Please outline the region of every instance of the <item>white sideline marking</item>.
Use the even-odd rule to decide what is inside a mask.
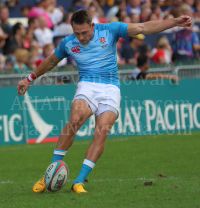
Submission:
[[[109,140],[107,141],[112,142],[121,141],[125,141],[129,139],[130,138],[124,137],[126,138],[117,138],[115,139],[109,138]]]
[[[14,181],[9,181],[5,182],[4,181],[0,182],[0,184],[14,183],[12,182]]]
[[[124,137],[126,138],[117,138],[115,139],[109,138],[108,142],[123,141],[125,141],[129,139],[130,138]],[[38,146],[36,145],[32,146],[31,144],[27,144],[27,145],[23,147],[24,148],[36,149],[37,148],[46,148],[43,146]],[[4,151],[8,151],[9,148],[9,151],[22,149],[23,148],[21,147],[15,146],[17,147],[14,147],[10,148],[10,146],[7,150],[6,148],[0,150],[2,151],[0,152]],[[90,140],[86,140],[88,141],[80,141],[73,144],[73,145],[77,145],[88,144],[92,141]],[[54,143],[48,143],[45,145],[49,145],[51,146],[52,144],[52,147]],[[76,141],[78,141],[77,139]]]
[[[139,178],[135,180],[157,180],[155,179],[149,179],[143,178]]]
[[[89,181],[100,183],[101,182],[111,181],[112,183],[112,181],[119,182],[133,181],[142,180],[148,180],[146,181],[154,180],[154,181],[158,179],[159,178],[154,179],[150,179],[143,177],[145,178],[139,178],[123,179],[108,179],[110,178],[104,179],[89,179]],[[18,182],[9,181],[5,182],[7,181],[4,181],[0,182],[0,184],[6,184],[10,183],[21,184]],[[166,177],[166,179],[171,180],[175,180],[179,178],[176,178],[172,176],[170,177]],[[36,182],[34,181],[30,181],[30,180],[25,183],[29,184],[33,184]],[[71,182],[70,183],[74,181],[74,179],[68,179],[67,182]]]
[[[113,181],[125,182],[126,181],[134,181],[141,180],[154,181],[158,179],[159,177],[155,179],[154,177],[154,179],[150,178],[151,179],[145,178],[138,178],[124,179],[89,179],[89,181],[98,182]],[[171,180],[175,180],[178,178],[170,177],[166,177],[166,179]],[[70,182],[75,180],[74,179],[69,179],[66,181]]]

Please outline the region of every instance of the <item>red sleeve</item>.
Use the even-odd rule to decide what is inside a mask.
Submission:
[[[158,50],[154,55],[152,58],[154,62],[159,63],[160,61],[161,56],[163,59],[165,55],[165,53],[163,49],[158,49]]]

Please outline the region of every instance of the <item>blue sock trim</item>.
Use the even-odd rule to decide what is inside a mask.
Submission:
[[[55,151],[66,152],[67,152],[67,151],[54,148]]]
[[[52,162],[54,162],[58,160],[62,160],[65,155],[67,151],[54,148],[54,153],[52,158]]]

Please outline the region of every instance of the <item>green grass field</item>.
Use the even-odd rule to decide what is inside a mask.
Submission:
[[[77,194],[70,191],[71,185],[79,172],[87,147],[92,140],[79,140],[75,142],[63,160],[69,165],[69,176],[68,181],[62,190],[54,193],[47,190],[44,193],[36,194],[32,192],[32,185],[40,178],[51,161],[53,150],[55,143],[13,145],[0,147],[0,208],[7,208],[13,207],[18,208],[84,208],[122,208],[126,207],[145,208],[193,208],[200,207],[200,132],[192,132],[191,135],[161,135],[122,137],[108,138],[105,150],[102,156],[88,178],[88,183],[85,183],[86,194]],[[144,182],[152,182],[152,186],[145,186]]]

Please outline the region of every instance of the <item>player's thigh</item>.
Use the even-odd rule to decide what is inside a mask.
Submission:
[[[77,116],[76,115],[81,117],[84,121],[89,117],[92,115],[92,111],[87,102],[88,101],[86,101],[82,99],[77,99],[72,102],[70,117],[71,119],[73,116]]]
[[[117,117],[115,113],[111,111],[106,111],[101,114],[97,116],[96,117],[96,127],[95,131],[97,131],[96,133],[100,132],[99,131],[104,133],[108,133],[112,127]]]

